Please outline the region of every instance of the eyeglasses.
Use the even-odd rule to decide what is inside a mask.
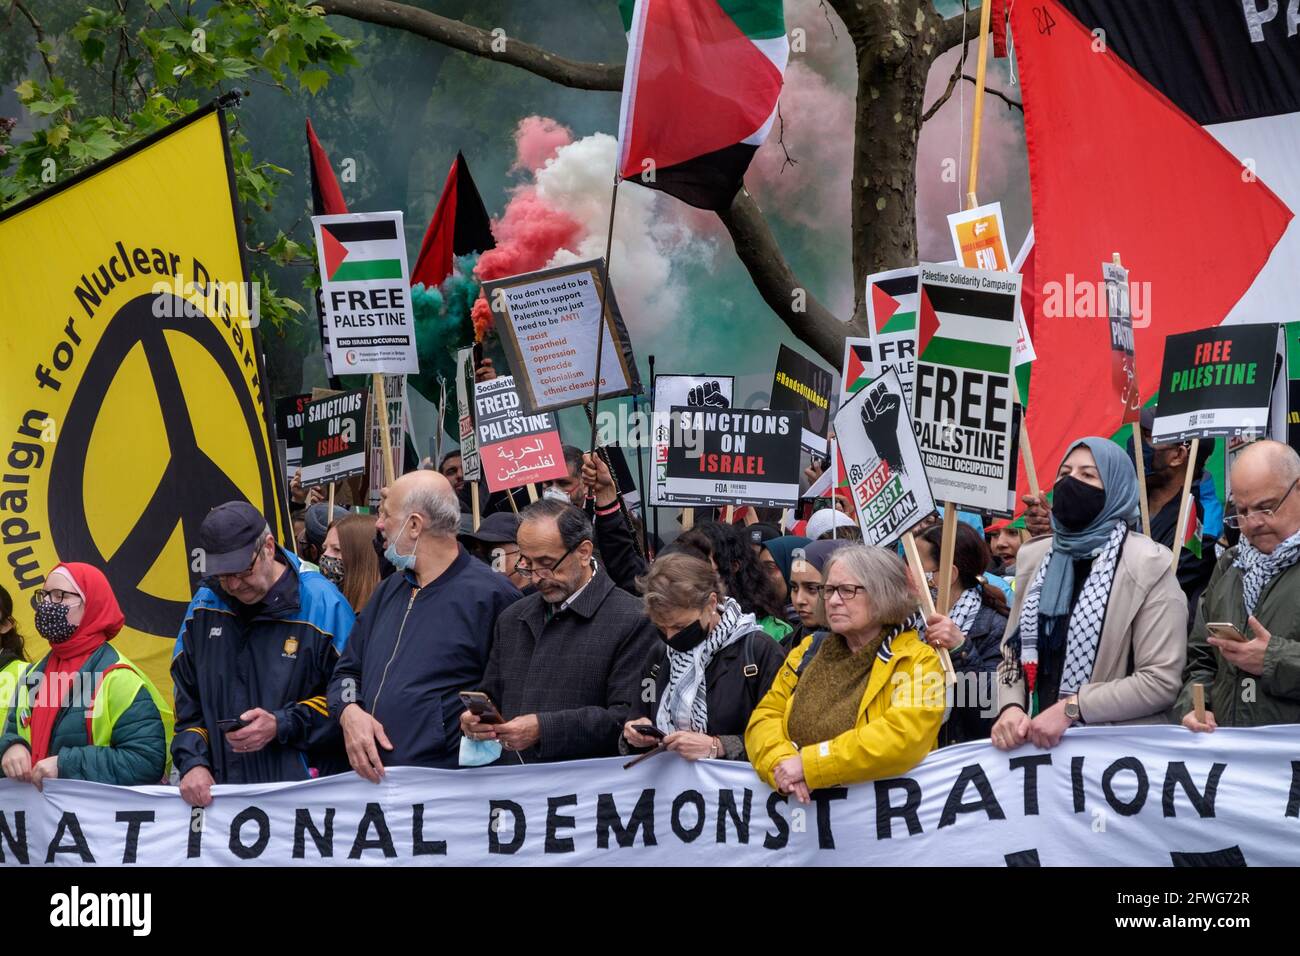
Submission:
[[[854,599],[861,592],[866,590],[865,586],[851,585],[813,585],[815,595],[819,593],[827,603],[833,597],[838,594],[841,600],[846,603]]]
[[[67,603],[69,598],[75,598],[77,602],[70,605],[74,607],[83,601],[77,593],[56,589],[38,589],[33,595],[35,603],[40,604],[52,603],[57,604]]]
[[[548,564],[539,564],[535,567],[524,565],[522,558],[516,562],[514,569],[516,573],[524,577],[552,577],[558,568],[576,549],[583,542],[580,542],[567,551],[558,559]]]
[[[1235,529],[1241,528],[1243,524],[1249,521],[1267,521],[1280,509],[1293,490],[1300,479],[1293,481],[1286,492],[1274,507],[1265,509],[1244,509],[1233,515],[1224,516],[1224,524],[1228,527]]]
[[[256,567],[263,553],[260,546],[253,558],[252,563],[244,572],[221,574],[217,576],[221,579],[234,579],[244,583],[251,575]]]

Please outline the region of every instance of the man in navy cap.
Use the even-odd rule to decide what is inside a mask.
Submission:
[[[516,541],[520,519],[517,514],[506,512],[496,512],[484,517],[477,531],[463,529],[458,536],[468,551],[474,556],[488,564],[496,571],[506,576],[521,592],[531,593],[532,586],[530,581],[514,569],[521,556]]]
[[[265,783],[308,779],[316,772],[335,772],[346,767],[337,723],[329,716],[325,695],[335,664],[344,648],[355,618],[346,600],[333,584],[278,546],[264,517],[248,502],[233,500],[210,511],[199,530],[204,580],[192,600],[176,643],[172,665],[176,720],[172,754],[181,779],[181,797],[196,807],[210,804],[212,783]]]

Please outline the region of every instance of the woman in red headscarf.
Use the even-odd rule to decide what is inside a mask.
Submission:
[[[108,643],[124,627],[124,618],[104,573],[88,564],[64,563],[52,570],[35,596],[36,631],[50,644],[50,653],[26,670],[0,736],[0,769],[5,777],[31,782],[40,788],[45,778],[62,777],[131,786],[163,782],[169,763],[170,709],[144,673]]]

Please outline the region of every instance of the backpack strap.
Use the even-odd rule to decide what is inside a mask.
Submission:
[[[804,654],[796,670],[796,676],[800,677],[805,669],[815,656],[821,644],[830,632],[826,630],[818,630],[813,634],[810,645]]]
[[[759,627],[746,635],[745,640],[745,660],[743,669],[743,673],[746,679],[753,679],[759,677],[759,669],[755,662],[753,647],[753,640],[756,633],[762,633],[766,638],[768,634]]]

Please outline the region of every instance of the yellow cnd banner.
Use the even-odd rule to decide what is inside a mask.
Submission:
[[[168,698],[173,645],[203,567],[198,530],[209,508],[240,497],[262,509],[278,540],[283,540],[282,498],[269,432],[260,344],[243,259],[224,115],[214,104],[74,178],[0,214],[0,355],[4,355],[3,389],[0,393],[0,583],[10,592],[31,661],[47,652],[33,627],[33,593],[61,560],[91,563],[105,572],[128,623],[113,645],[145,669]]]

